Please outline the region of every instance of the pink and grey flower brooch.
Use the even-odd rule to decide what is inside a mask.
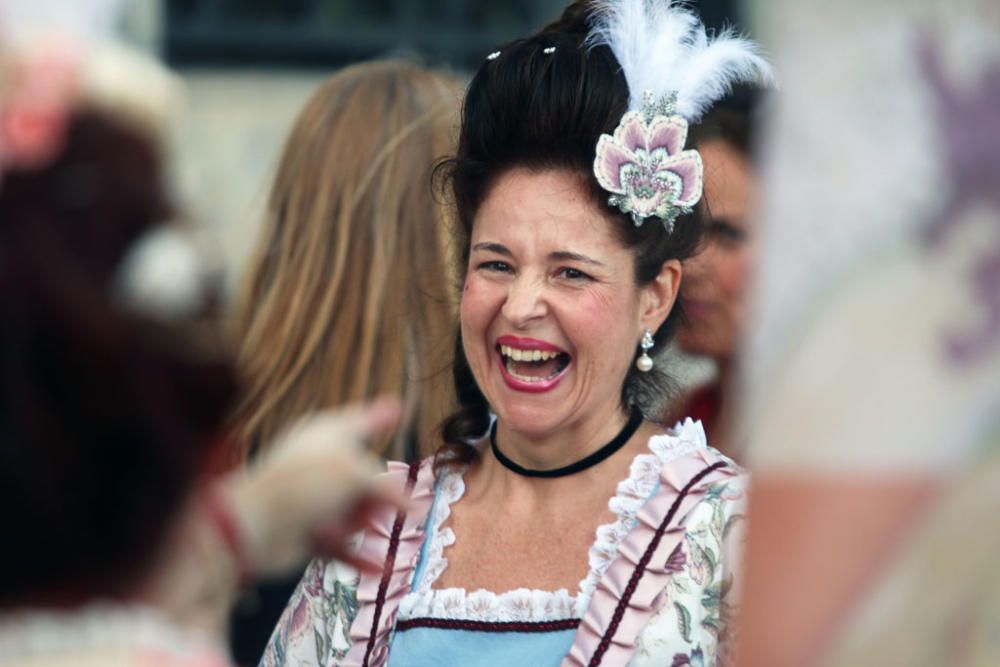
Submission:
[[[594,169],[599,184],[611,194],[607,203],[630,215],[637,227],[648,217],[655,216],[661,219],[668,233],[672,232],[675,219],[682,214],[690,213],[702,196],[703,182],[703,163],[697,150],[683,150],[688,131],[688,122],[681,116],[673,113],[673,100],[668,98],[655,105],[647,93],[642,112],[632,111],[625,114],[613,135],[602,135],[597,145]]]

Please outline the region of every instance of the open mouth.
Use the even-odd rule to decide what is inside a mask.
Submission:
[[[569,354],[556,350],[524,349],[498,344],[496,348],[501,357],[501,362],[509,375],[519,381],[529,383],[539,383],[554,379],[560,375],[569,365],[571,358]]]

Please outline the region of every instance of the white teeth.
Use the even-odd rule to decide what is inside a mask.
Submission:
[[[508,373],[515,378],[523,382],[531,383],[540,382],[550,378],[522,375],[514,371],[512,361],[508,360],[506,367]]]
[[[503,345],[499,348],[502,355],[515,361],[545,361],[556,358],[559,354],[559,352],[543,350],[523,350]]]

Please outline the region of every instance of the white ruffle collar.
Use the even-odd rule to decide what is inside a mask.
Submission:
[[[442,474],[430,524],[424,568],[413,589],[399,602],[399,619],[422,618],[459,619],[487,622],[523,622],[556,621],[582,617],[600,580],[618,554],[618,547],[635,524],[636,514],[656,489],[661,468],[674,460],[708,448],[702,423],[689,418],[676,424],[670,432],[650,438],[648,443],[649,453],[638,454],[631,463],[629,476],[618,484],[616,493],[609,501],[609,508],[617,519],[597,528],[595,540],[588,552],[589,571],[573,595],[566,589],[551,591],[521,588],[501,593],[480,589],[470,593],[462,588],[432,589],[449,564],[443,551],[457,539],[451,529],[443,527],[450,515],[452,505],[465,494],[463,470],[448,470]]]

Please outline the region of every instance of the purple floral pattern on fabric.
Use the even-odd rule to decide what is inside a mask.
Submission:
[[[650,216],[660,217],[669,233],[677,216],[691,212],[702,196],[703,165],[699,153],[694,150],[682,150],[687,139],[688,123],[683,117],[669,113],[671,106],[669,101],[654,107],[647,98],[643,112],[631,111],[625,114],[613,135],[602,135],[598,142],[593,171],[601,187],[611,193],[609,204],[630,215],[638,227]]]
[[[338,665],[350,648],[349,627],[358,610],[357,595],[358,576],[356,572],[334,561],[325,562],[317,560],[310,564],[277,625],[260,663],[260,667],[284,667],[294,665],[304,666],[311,665],[317,666]]]
[[[688,519],[684,538],[667,558],[667,567],[674,575],[664,594],[661,609],[638,638],[635,657],[628,667],[648,667],[668,665],[680,667],[710,665],[721,667],[733,664],[733,617],[738,611],[739,604],[733,592],[736,576],[733,564],[741,543],[744,515],[745,492],[740,485],[723,484],[709,488],[704,502]]]
[[[925,79],[935,98],[940,135],[950,189],[937,213],[923,228],[923,241],[929,248],[940,246],[963,220],[963,214],[973,205],[982,203],[996,211],[993,247],[984,247],[980,256],[973,262],[969,272],[970,288],[982,311],[982,324],[978,329],[950,335],[946,340],[946,352],[951,361],[962,366],[976,362],[1000,346],[1000,110],[1000,62],[993,62],[986,66],[968,91],[961,91],[947,76],[939,53],[930,37],[926,36],[918,45],[917,56]]]
[[[683,572],[687,563],[687,558],[683,550],[683,546],[680,542],[672,552],[667,561],[665,567],[666,570],[671,573],[676,573]]]
[[[671,665],[671,667],[704,667],[704,654],[700,648],[696,648],[689,654],[683,654],[679,653],[674,655]]]

